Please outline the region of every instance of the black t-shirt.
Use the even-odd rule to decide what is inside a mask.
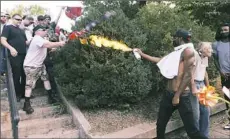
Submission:
[[[26,42],[27,40],[25,32],[18,27],[16,27],[12,25],[8,25],[3,28],[2,35],[0,36],[5,37],[7,38],[7,42],[13,47],[17,50],[18,54],[26,54]]]

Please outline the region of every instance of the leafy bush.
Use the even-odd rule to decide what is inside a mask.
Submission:
[[[149,92],[151,88],[151,83],[148,76],[151,74],[150,70],[148,66],[142,64],[142,62],[135,59],[132,54],[113,50],[108,48],[97,48],[85,45],[83,47],[78,41],[69,43],[61,52],[57,53],[56,58],[57,63],[56,68],[57,76],[59,84],[62,86],[62,90],[67,97],[73,98],[80,108],[81,107],[91,108],[100,106],[101,107],[124,107],[134,103],[139,102],[145,98]]]
[[[67,44],[67,46],[58,52],[55,57],[55,69],[57,78],[63,92],[66,96],[73,99],[79,107],[85,108],[106,107],[115,107],[119,108],[128,107],[134,103],[138,103],[145,100],[145,98],[152,94],[157,94],[166,88],[165,80],[160,74],[156,65],[146,61],[145,60],[139,61],[135,59],[132,53],[119,51],[106,48],[99,48],[87,45],[81,45],[77,40]],[[87,23],[93,20],[99,19],[105,11],[114,10],[118,14],[111,19],[100,24],[94,28],[91,33],[94,34],[108,37],[111,39],[120,41],[121,40],[131,48],[138,47],[144,50],[148,54],[160,57],[169,53],[173,48],[171,35],[179,28],[183,28],[189,30],[193,33],[193,40],[195,44],[200,41],[212,41],[214,33],[207,27],[200,26],[198,23],[190,19],[187,12],[180,13],[177,8],[169,8],[169,6],[162,4],[149,4],[138,10],[136,4],[127,4],[125,9],[121,1],[106,1],[102,2],[98,1],[90,1],[86,0],[86,5],[84,17],[78,23],[78,25],[72,28],[79,30]],[[127,7],[131,7],[136,12],[129,13]],[[213,77],[215,72],[211,72]],[[133,14],[138,11],[135,15]]]
[[[188,30],[192,33],[192,40],[196,48],[198,42],[203,41],[208,41],[212,42],[214,37],[214,32],[208,27],[199,25],[196,21],[189,19],[189,12],[183,11],[181,13],[177,7],[173,8],[169,8],[169,6],[164,4],[159,4],[151,3],[141,9],[137,15],[135,21],[146,34],[147,32],[147,40],[145,50],[148,54],[155,56],[159,56],[161,57],[167,54],[173,50],[172,41],[172,36],[176,31],[177,29],[182,28]],[[164,80],[162,80],[162,77],[159,72],[156,72],[156,66],[152,70],[153,77],[159,77],[153,79],[154,84],[153,85],[153,92],[159,91],[165,88]],[[212,59],[210,62],[209,74],[211,79],[216,77],[216,67],[215,69]]]

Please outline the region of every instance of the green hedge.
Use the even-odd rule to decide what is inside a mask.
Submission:
[[[164,91],[166,86],[166,82],[160,74],[158,69],[155,64],[143,60],[137,61],[131,52],[122,52],[117,50],[113,50],[109,48],[98,48],[94,46],[82,45],[77,41],[67,43],[67,46],[58,52],[54,58],[56,75],[59,83],[64,94],[76,102],[78,106],[83,108],[110,107],[123,108],[144,101],[149,95]],[[98,19],[105,11],[112,10],[116,11],[117,15],[110,20],[104,22],[95,27],[92,31],[92,34],[101,35],[111,39],[120,41],[121,40],[131,48],[138,47],[150,55],[158,56],[162,56],[170,52],[173,48],[171,35],[179,28],[190,29],[193,34],[193,40],[195,44],[200,40],[205,41],[211,41],[214,37],[214,33],[207,27],[200,26],[197,22],[190,19],[187,12],[178,12],[177,8],[172,9],[163,4],[156,5],[154,4],[149,4],[141,9],[140,10],[136,4],[131,5],[118,1],[104,1],[104,3],[96,1],[86,1],[85,15],[74,29],[80,30],[86,23],[92,20]],[[211,72],[211,77],[215,77],[215,68],[211,67]],[[128,8],[132,9],[131,13],[128,12]]]

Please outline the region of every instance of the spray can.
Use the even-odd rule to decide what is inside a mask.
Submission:
[[[141,59],[141,55],[137,52],[137,49],[133,49],[133,53],[136,59],[140,60]]]

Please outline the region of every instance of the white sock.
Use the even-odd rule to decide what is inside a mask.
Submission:
[[[44,81],[44,88],[47,90],[51,90],[51,86],[49,81]]]
[[[26,89],[25,92],[25,97],[30,97],[32,92],[32,89]]]

